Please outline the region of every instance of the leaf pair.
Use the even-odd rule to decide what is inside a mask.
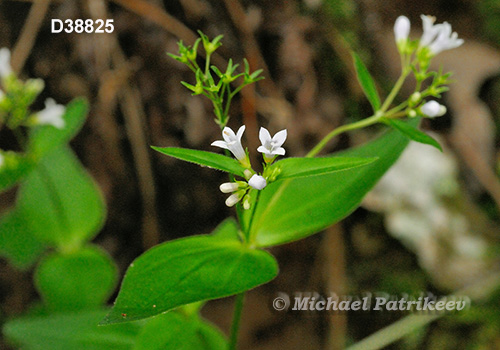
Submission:
[[[282,180],[303,177],[316,176],[353,168],[365,165],[375,161],[377,157],[364,158],[356,157],[326,157],[322,158],[287,158],[276,162],[271,166],[270,173],[275,169],[279,169],[280,172],[276,180]],[[198,150],[170,147],[151,147],[156,151],[173,157],[182,160],[227,172],[237,176],[244,177],[245,168],[235,159],[215,153]]]

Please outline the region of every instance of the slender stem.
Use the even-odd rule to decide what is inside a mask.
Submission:
[[[341,126],[337,128],[332,131],[317,144],[305,157],[315,157],[326,145],[332,138],[346,131],[357,129],[375,124],[385,115],[383,114],[376,114],[357,122]]]
[[[233,319],[231,329],[230,340],[228,350],[236,350],[237,346],[238,337],[239,329],[243,307],[245,294],[244,292],[237,295],[236,294],[236,298],[234,308]]]
[[[398,80],[396,82],[393,88],[384,102],[380,110],[384,113],[391,104],[401,88],[404,82],[410,71],[409,69],[405,68],[404,68],[402,73]]]
[[[259,190],[258,189],[256,199],[252,206],[251,211],[252,209],[251,215],[249,220],[248,225],[245,229],[244,227],[245,235],[246,236],[248,242],[253,245],[253,237],[250,237],[250,231],[253,221],[255,214],[256,209],[260,196],[261,191]]]

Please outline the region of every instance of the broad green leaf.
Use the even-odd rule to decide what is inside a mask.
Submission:
[[[9,321],[3,328],[3,332],[7,339],[13,344],[24,350],[105,350],[132,350],[141,325],[135,323],[115,325],[107,327],[99,327],[97,322],[105,316],[106,311],[86,311],[80,312],[53,314],[48,316],[26,317]]]
[[[235,159],[215,153],[198,150],[172,147],[163,147],[165,148],[151,146],[151,148],[159,152],[181,160],[216,169],[244,177],[244,172],[245,168]]]
[[[66,254],[56,252],[44,258],[40,263],[35,272],[35,284],[47,308],[52,311],[76,311],[86,309],[94,309],[103,305],[113,291],[117,281],[117,268],[106,252],[96,246],[88,246],[88,247]]]
[[[400,132],[407,137],[417,142],[430,145],[436,148],[442,152],[443,151],[441,145],[433,138],[425,133],[410,125],[400,120],[393,119],[389,119],[385,118],[384,122]]]
[[[25,269],[31,266],[45,249],[45,245],[37,239],[36,235],[29,228],[26,223],[25,217],[19,214],[19,210],[13,209],[3,215],[0,219],[0,255],[6,257],[12,265],[20,269]]]
[[[151,249],[136,259],[127,270],[119,294],[111,311],[101,324],[106,324],[131,321],[151,317],[180,306],[198,301],[220,298],[240,293],[267,282],[277,276],[278,268],[275,258],[265,251],[248,248],[234,238],[238,233],[237,225],[232,221],[226,221],[217,228],[214,235],[195,236],[166,242]]]
[[[363,166],[371,163],[377,160],[376,156],[371,158],[339,157],[323,157],[321,158],[287,158],[279,161],[272,165],[271,172],[273,168],[278,168],[281,170],[276,180],[282,180],[292,178],[304,177],[321,175]]]
[[[35,170],[30,173],[20,187],[18,200],[16,208],[26,221],[26,226],[42,241],[58,247],[63,250],[70,251],[84,242],[93,238],[100,228],[104,220],[105,210],[103,200],[98,189],[88,174],[71,151],[66,146],[55,150],[43,158]]]
[[[348,157],[379,157],[377,161],[362,167],[347,170],[318,176],[287,180],[283,182],[271,183],[261,192],[259,200],[255,209],[255,216],[249,229],[250,235],[256,242],[258,246],[264,247],[282,244],[301,239],[317,232],[340,220],[357,208],[365,195],[398,158],[408,143],[408,139],[399,133],[394,131],[361,147],[339,154]],[[248,226],[248,218],[245,225]]]
[[[66,144],[77,134],[84,122],[88,111],[88,103],[83,99],[79,98],[72,101],[66,106],[65,114],[63,116],[66,125],[61,129],[56,128],[50,125],[45,125],[34,128],[31,133],[29,138],[28,151],[38,158],[49,153],[57,148]]]
[[[0,168],[0,193],[8,189],[16,184],[20,181],[34,168],[35,162],[31,157],[21,155],[21,154],[13,152],[3,152],[3,164]]]
[[[352,52],[355,68],[357,75],[358,80],[366,96],[371,104],[374,111],[378,111],[381,105],[380,99],[374,82],[368,70],[364,64],[359,56],[354,52]]]
[[[179,312],[172,311],[149,320],[140,333],[137,339],[136,345],[133,350],[219,350],[227,348],[227,343],[223,335],[219,330],[209,323],[200,319],[196,314],[189,317]]]

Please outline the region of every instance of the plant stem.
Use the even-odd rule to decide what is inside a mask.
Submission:
[[[317,144],[305,157],[315,157],[326,145],[332,138],[346,131],[357,129],[375,124],[385,115],[383,114],[376,114],[367,118],[354,123],[349,124],[341,126],[337,128],[332,131]]]
[[[233,318],[231,329],[230,340],[228,350],[236,350],[237,348],[238,335],[244,301],[245,293],[236,294],[236,297],[234,309]]]

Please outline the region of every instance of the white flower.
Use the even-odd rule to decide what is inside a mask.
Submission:
[[[11,74],[12,72],[12,68],[10,62],[10,57],[11,55],[9,49],[5,48],[1,48],[0,51],[0,77],[3,78]]]
[[[259,190],[261,190],[265,188],[267,184],[266,180],[263,176],[255,174],[249,179],[248,184],[253,188]]]
[[[239,185],[237,183],[231,182],[227,182],[229,183],[224,183],[220,185],[220,191],[224,193],[231,193],[236,191],[239,189]]]
[[[211,145],[225,149],[229,149],[237,159],[242,162],[246,160],[246,154],[243,148],[241,143],[241,139],[245,129],[244,125],[239,128],[236,135],[230,127],[224,127],[222,134],[224,141],[214,141]]]
[[[464,40],[462,39],[458,39],[458,34],[455,32],[452,33],[451,24],[444,22],[439,33],[436,38],[429,46],[430,51],[437,54],[445,50],[452,49],[458,47],[463,44]]]
[[[394,26],[394,28],[395,40],[398,45],[404,45],[406,42],[408,38],[410,30],[410,23],[409,19],[405,16],[399,16],[396,20]]]
[[[285,141],[287,137],[287,133],[286,129],[282,130],[275,134],[272,138],[268,130],[262,127],[261,126],[259,133],[259,138],[262,144],[262,145],[258,147],[257,151],[264,154],[268,158],[272,158],[278,155],[285,155],[285,149],[281,147]]]
[[[425,103],[420,109],[423,114],[431,118],[438,117],[444,115],[446,112],[446,107],[442,105],[435,101],[430,101],[426,103]]]
[[[65,111],[65,107],[56,103],[53,99],[50,98],[45,101],[45,109],[39,112],[36,117],[36,122],[39,124],[44,125],[48,124],[60,129],[64,127],[65,123],[63,116]]]
[[[1,169],[4,164],[4,157],[0,152],[0,167]]]
[[[419,42],[420,47],[428,47],[431,52],[435,55],[442,51],[458,47],[464,43],[463,39],[458,39],[458,34],[455,32],[452,33],[451,25],[449,23],[445,22],[441,24],[434,24],[436,17],[421,15],[423,26],[423,34]]]

